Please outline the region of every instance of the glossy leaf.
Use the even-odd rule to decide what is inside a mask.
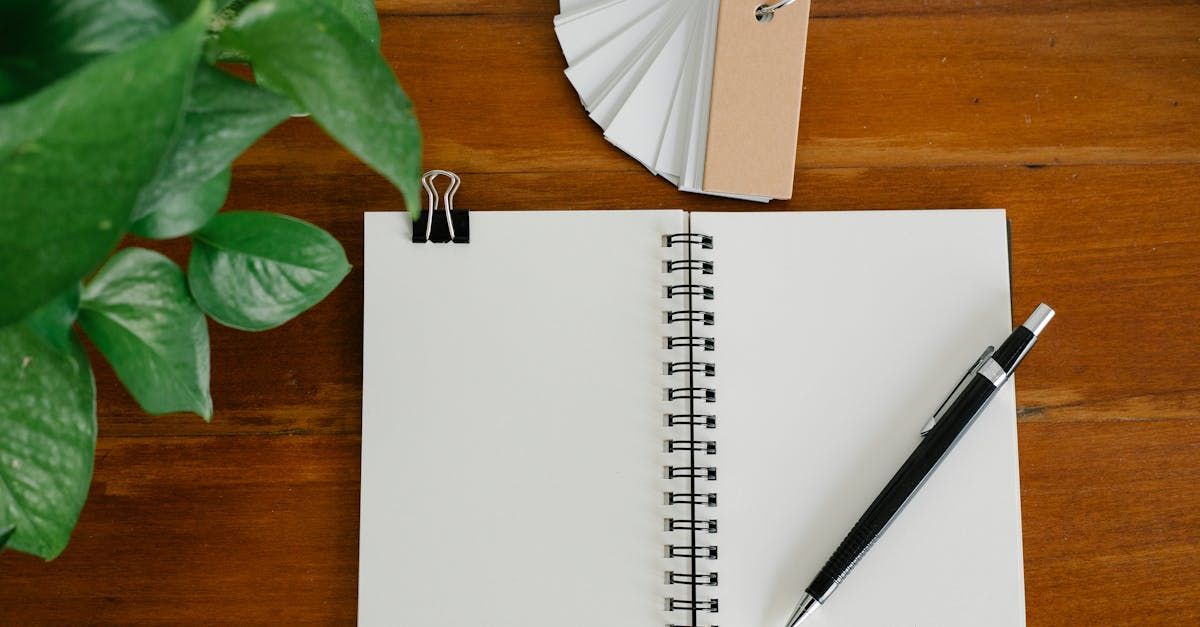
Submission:
[[[0,72],[10,77],[6,87],[0,87],[0,102],[16,100],[41,88],[98,58],[123,50],[169,31],[173,25],[172,16],[164,5],[157,0],[16,0],[0,3]]]
[[[20,102],[0,108],[0,295],[0,326],[19,320],[78,281],[110,252],[126,229],[141,188],[153,178],[179,124],[185,91],[197,62],[208,15],[201,11],[171,33],[96,61]]]
[[[374,0],[324,0],[343,14],[358,33],[375,47],[379,48],[381,40],[381,31]],[[219,2],[213,30],[219,33],[239,15],[254,0],[223,0],[224,6]],[[246,63],[250,62],[250,58],[244,51],[228,47],[228,43],[215,40],[210,48],[210,58],[217,61]],[[268,79],[263,81],[260,76],[259,84],[273,90]]]
[[[15,525],[10,525],[1,529],[0,530],[0,551],[7,545],[8,541],[13,534],[15,530]]]
[[[181,195],[197,195],[198,189],[228,169],[232,161],[264,134],[297,110],[295,104],[285,98],[202,63],[195,72],[195,78],[185,105],[183,124],[176,141],[165,158],[162,170],[141,194],[133,218],[139,220],[162,209]]]
[[[194,244],[188,268],[189,285],[196,301],[205,312],[222,324],[239,329],[257,331],[279,326],[319,302],[335,288],[349,271],[350,267],[341,245],[328,233],[304,221],[276,214],[260,212],[229,212],[218,215],[193,236]]]
[[[51,559],[64,550],[87,496],[92,473],[96,439],[95,388],[87,358],[77,338],[72,337],[67,351],[56,350],[25,325],[15,324],[0,330],[0,500],[0,527],[16,527],[7,544],[11,548]]]
[[[324,0],[345,16],[354,29],[376,49],[380,48],[381,38],[381,30],[374,0]]]
[[[81,295],[81,288],[80,284],[75,284],[65,292],[37,310],[25,321],[26,325],[40,335],[49,343],[60,350],[66,351],[70,349],[73,339],[71,332],[71,328],[76,319]]]
[[[144,237],[156,239],[169,239],[188,234],[202,227],[224,204],[230,186],[231,171],[227,168],[211,179],[192,189],[186,189],[164,197],[154,209],[131,225],[131,232]]]
[[[214,18],[215,26],[214,30],[221,30],[235,19],[238,14],[248,5],[255,0],[217,0],[216,11]]]
[[[311,113],[316,122],[359,158],[383,175],[401,191],[413,216],[420,214],[419,182],[421,163],[421,138],[412,104],[396,81],[393,72],[374,45],[355,30],[354,25],[335,7],[321,0],[260,0],[248,6],[221,36],[223,42],[250,55],[256,75],[264,78]]]
[[[209,338],[205,319],[188,292],[183,273],[175,263],[159,253],[141,248],[125,248],[109,260],[85,288],[78,318],[81,327],[111,365],[122,382],[146,412],[157,414],[179,411],[192,411],[207,420],[211,418],[212,406],[209,390]]]

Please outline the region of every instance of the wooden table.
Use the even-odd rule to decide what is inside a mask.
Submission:
[[[1200,3],[1168,0],[815,0],[793,199],[772,210],[1006,207],[1012,222],[1013,307],[1019,317],[1045,298],[1060,315],[1021,374],[1018,398],[1028,616],[1030,625],[1200,624],[1200,143]],[[98,366],[100,433],[93,490],[69,549],[52,564],[9,552],[0,561],[0,614],[2,623],[352,623],[356,604],[360,414],[363,211],[397,210],[401,202],[388,184],[328,139],[307,120],[291,120],[238,161],[229,207],[285,211],[328,228],[343,242],[356,269],[329,299],[301,318],[275,331],[249,335],[212,325],[214,422],[187,415],[147,417],[102,364]],[[458,204],[472,209],[625,208],[758,209],[742,203],[679,193],[609,145],[585,115],[561,71],[564,65],[552,30],[553,0],[382,0],[385,54],[416,103],[427,140],[426,166],[454,169],[465,177]]]

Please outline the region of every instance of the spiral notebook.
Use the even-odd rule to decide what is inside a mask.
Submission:
[[[1011,331],[1006,218],[1002,210],[826,213],[688,213],[683,211],[471,212],[470,244],[412,243],[413,222],[403,213],[372,213],[365,216],[365,298],[359,620],[362,625],[532,627],[779,627],[823,561],[918,441],[920,429],[980,350]],[[1016,626],[1025,622],[1014,395],[1007,386],[855,571],[806,626]]]

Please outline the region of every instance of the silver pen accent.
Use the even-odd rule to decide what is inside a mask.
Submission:
[[[806,592],[791,615],[786,627],[794,627],[806,618],[820,606],[820,602]]]
[[[923,437],[928,434],[970,382],[972,378],[990,358],[995,349],[993,346],[988,346],[977,360],[964,374],[958,383],[940,405],[933,415],[922,428],[920,433]]]
[[[940,405],[933,415],[921,429],[921,435],[925,437],[929,433],[969,383],[975,374],[982,374],[987,378],[998,388],[1011,376],[1003,370],[991,357],[995,347],[989,346],[972,366],[966,372],[952,391]],[[1042,302],[1021,326],[1030,331],[1036,339],[1054,317],[1056,311]],[[1020,357],[1019,362],[1034,344],[1030,343]]]
[[[1036,342],[1040,334],[1055,315],[1055,311],[1043,302],[1034,311],[1021,326],[1033,334],[1033,340],[1026,345],[1021,355],[1017,358],[1016,363],[1019,364]]]
[[[1043,302],[1034,311],[1026,321],[1021,325],[1038,337],[1040,334],[1055,315],[1055,311]]]
[[[999,388],[1006,382],[1010,375],[994,359],[990,358],[979,367],[979,373],[989,380],[995,387]]]

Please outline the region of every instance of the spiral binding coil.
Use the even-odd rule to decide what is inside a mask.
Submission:
[[[686,258],[664,262],[664,273],[680,276],[680,281],[664,288],[664,298],[673,301],[679,299],[686,303],[686,307],[664,310],[665,323],[680,331],[664,338],[665,349],[688,349],[687,360],[664,362],[664,373],[668,375],[686,375],[687,385],[665,388],[663,398],[678,410],[686,403],[686,411],[676,411],[665,414],[664,424],[673,434],[663,442],[666,453],[687,453],[687,465],[669,465],[664,468],[665,478],[680,481],[680,489],[665,492],[664,503],[669,506],[687,506],[687,518],[670,517],[665,519],[665,531],[686,533],[686,543],[665,545],[665,556],[670,559],[686,559],[689,564],[689,572],[666,572],[666,584],[686,589],[687,596],[673,595],[665,599],[666,612],[679,612],[688,615],[688,624],[670,624],[665,627],[697,627],[700,613],[718,613],[719,599],[699,599],[699,588],[717,587],[719,578],[717,572],[700,572],[701,564],[718,559],[718,546],[703,542],[704,534],[717,534],[718,520],[703,514],[704,509],[717,506],[717,493],[704,486],[717,479],[717,467],[702,463],[704,457],[716,454],[717,441],[702,437],[705,430],[716,429],[717,416],[699,411],[705,404],[716,402],[716,391],[709,380],[716,375],[716,364],[706,354],[715,351],[715,338],[703,334],[703,329],[715,324],[715,313],[699,308],[700,303],[715,299],[714,287],[701,283],[703,277],[714,274],[714,262],[694,257],[696,251],[713,250],[712,236],[693,233],[664,235],[663,244],[667,248],[686,247]]]

